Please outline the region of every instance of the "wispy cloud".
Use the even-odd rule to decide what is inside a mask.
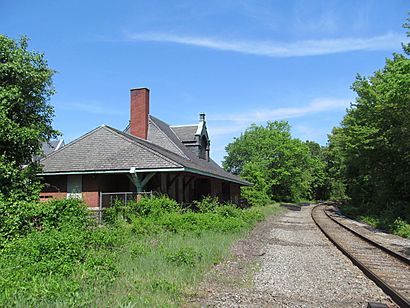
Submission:
[[[195,46],[226,51],[231,51],[248,54],[272,57],[295,57],[320,55],[367,50],[387,50],[399,47],[401,42],[405,40],[405,36],[395,33],[390,32],[383,35],[364,38],[342,38],[315,40],[309,40],[293,42],[257,41],[226,40],[218,38],[186,36],[163,33],[139,33],[131,34],[126,37],[126,41],[142,41],[165,42]]]
[[[283,120],[292,118],[301,117],[313,114],[337,110],[345,110],[350,104],[350,100],[346,99],[328,98],[319,98],[311,101],[308,105],[299,107],[278,108],[272,109],[267,109],[255,111],[247,111],[243,113],[220,115],[222,114],[214,115],[208,115],[209,122],[214,122],[210,127],[210,131],[213,136],[230,135],[228,134],[238,133],[245,130],[252,123],[258,123],[276,120]],[[219,124],[223,121],[223,125]]]
[[[337,109],[344,109],[348,107],[350,103],[350,101],[346,99],[326,98],[319,98],[312,101],[307,105],[299,107],[291,107],[283,108],[267,109],[244,113],[245,114],[234,114],[223,116],[216,116],[211,119],[216,120],[225,120],[241,122],[245,121],[263,121],[279,119],[285,119],[304,116],[309,114],[327,111]]]

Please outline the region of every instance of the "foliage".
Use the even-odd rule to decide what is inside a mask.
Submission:
[[[410,238],[410,224],[406,222],[402,219],[399,216],[393,223],[393,233],[403,237]]]
[[[64,200],[55,200],[41,203],[37,202],[13,202],[0,201],[0,249],[6,241],[14,238],[23,236],[35,230],[47,230],[53,228],[59,229],[65,225],[69,225],[77,227],[86,227],[90,222],[89,212],[86,207],[80,200],[74,199],[66,199]]]
[[[310,199],[320,200],[324,200],[329,198],[329,189],[328,178],[326,169],[327,165],[326,158],[326,149],[322,147],[317,143],[313,141],[307,141],[304,143],[308,146],[310,154],[309,161],[310,159],[310,168],[309,172],[311,173],[310,194]]]
[[[350,204],[345,204],[341,206],[342,212],[346,215],[352,218],[357,219],[369,225],[382,230],[404,237],[410,238],[410,224],[403,219],[397,215],[397,210],[393,207],[387,208],[380,211],[376,213],[373,208],[369,207],[354,206]]]
[[[344,156],[342,155],[343,143],[343,139],[340,128],[335,127],[330,135],[328,135],[329,141],[327,146],[324,150],[324,154],[326,163],[326,170],[327,180],[328,194],[327,199],[338,200],[347,200],[346,191],[346,182],[343,171],[344,161]]]
[[[89,216],[80,201],[74,199],[27,205],[30,214],[25,216],[20,225],[30,225],[25,231],[7,241],[1,249],[0,260],[1,277],[0,282],[0,306],[131,306],[179,306],[183,295],[192,290],[212,264],[218,263],[227,253],[229,245],[256,222],[269,213],[277,211],[278,207],[269,206],[261,208],[241,209],[229,204],[220,204],[209,198],[202,204],[196,204],[202,211],[182,210],[174,207],[175,202],[165,197],[159,197],[125,205],[117,204],[109,211],[111,220],[104,225],[98,226],[90,223]],[[34,216],[39,218],[34,225],[29,224]]]
[[[289,124],[284,121],[267,122],[266,127],[253,125],[226,147],[227,155],[223,163],[224,168],[228,171],[241,176],[255,185],[243,190],[243,196],[252,204],[265,204],[269,199],[285,201],[297,201],[303,199],[309,199],[317,195],[324,182],[324,163],[314,151],[320,151],[320,146],[312,142],[305,143],[291,137]]]
[[[43,54],[28,50],[28,38],[22,37],[18,43],[4,35],[0,35],[0,199],[23,200],[31,200],[36,197],[39,190],[38,182],[36,175],[39,167],[31,160],[35,156],[41,154],[40,141],[47,141],[51,138],[56,136],[58,132],[53,129],[51,125],[53,114],[53,108],[48,103],[49,98],[54,92],[51,79],[54,71],[49,68]],[[30,165],[23,169],[22,165]]]
[[[405,54],[394,54],[392,59],[387,59],[385,66],[369,77],[357,76],[352,88],[357,94],[356,100],[347,111],[340,128],[335,128],[329,138],[329,152],[331,159],[330,176],[338,186],[332,189],[345,190],[345,194],[349,197],[351,204],[360,209],[368,215],[378,217],[383,221],[382,213],[389,216],[390,222],[381,224],[389,226],[398,218],[410,222],[410,121],[410,64],[408,45],[404,45]]]
[[[122,221],[126,221],[130,223],[132,232],[139,235],[156,234],[166,231],[176,233],[191,233],[199,234],[204,231],[232,232],[239,231],[256,222],[264,218],[257,210],[249,209],[241,209],[230,203],[219,203],[215,198],[207,197],[200,201],[193,202],[193,210],[189,209],[182,210],[180,206],[173,200],[165,196],[151,198],[143,198],[138,202],[131,202],[126,205],[118,204],[111,208],[106,210],[104,217],[104,221],[109,224],[114,225]]]
[[[118,218],[125,219],[129,221],[134,220],[138,217],[155,217],[159,216],[164,212],[178,212],[182,209],[175,200],[171,199],[166,196],[161,196],[153,198],[148,198],[144,197],[138,202],[130,202],[126,205],[122,204],[120,201],[115,204],[115,206],[105,210],[104,215],[104,220],[110,223],[115,222]]]
[[[202,259],[202,255],[194,249],[191,247],[183,247],[175,251],[171,251],[166,253],[165,255],[165,259],[169,262],[175,263],[176,265],[180,265],[193,266],[197,263]]]
[[[67,293],[74,294],[91,281],[95,283],[104,285],[112,280],[116,276],[115,255],[108,253],[112,248],[120,245],[122,236],[118,231],[109,229],[94,229],[90,223],[89,214],[84,204],[77,200],[70,199],[45,203],[26,203],[24,207],[18,207],[21,212],[28,211],[19,222],[21,226],[25,226],[22,233],[17,227],[15,236],[2,244],[0,259],[0,270],[2,274],[0,281],[0,289],[5,290],[0,295],[0,306],[19,303],[30,306],[34,304],[39,305],[44,300],[53,300]]]

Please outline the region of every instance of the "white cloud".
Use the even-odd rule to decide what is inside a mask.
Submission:
[[[253,123],[260,124],[267,121],[280,120],[284,120],[292,118],[303,117],[320,113],[335,111],[343,111],[350,106],[350,99],[326,98],[319,98],[313,100],[305,106],[297,107],[278,108],[261,110],[256,111],[252,110],[247,110],[242,113],[218,114],[207,114],[208,130],[211,138],[212,156],[217,162],[221,162],[225,153],[224,149],[226,144],[232,141],[232,137],[237,137],[247,128]],[[295,136],[304,140],[315,140],[324,144],[326,136],[329,131],[325,128],[310,127],[306,125],[297,125],[291,130],[295,133]]]
[[[211,114],[207,115],[208,122],[211,122],[209,129],[211,137],[214,137],[238,134],[243,131],[253,123],[258,123],[276,120],[283,120],[292,118],[301,117],[313,114],[336,110],[344,110],[349,107],[351,101],[347,99],[325,98],[313,99],[307,106],[269,109],[254,111],[249,110],[242,113],[222,114],[213,115]]]
[[[233,121],[242,124],[254,122],[259,122],[271,120],[286,119],[304,116],[310,114],[338,109],[345,109],[349,107],[350,101],[346,99],[324,98],[321,98],[312,100],[307,106],[282,108],[258,110],[239,114],[235,114],[210,116],[211,120]]]
[[[187,45],[196,46],[225,51],[232,51],[242,53],[272,57],[291,57],[310,56],[330,54],[366,50],[386,50],[398,48],[401,42],[405,40],[405,36],[395,33],[390,32],[380,36],[361,38],[338,38],[332,39],[310,40],[291,42],[259,41],[242,41],[226,40],[218,38],[186,36],[163,33],[139,33],[127,35],[126,41],[141,41],[168,42]]]

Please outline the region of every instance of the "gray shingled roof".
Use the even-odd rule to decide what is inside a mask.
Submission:
[[[184,154],[178,154],[150,141],[144,140],[124,132],[115,129],[108,126],[101,126],[65,146],[61,149],[49,155],[40,162],[43,166],[43,174],[55,174],[73,172],[80,172],[126,171],[132,168],[147,170],[170,170],[174,169],[179,171],[183,170],[187,172],[196,173],[228,180],[239,183],[243,185],[249,185],[248,182],[232,174],[225,171],[214,162],[197,158],[191,151],[182,144],[167,124],[153,117],[152,118],[158,128],[163,132],[163,137],[168,139]]]
[[[152,116],[149,116],[149,122],[147,139],[153,143],[163,147],[164,148],[179,155],[181,155],[187,158],[183,151],[177,144],[181,144],[180,140],[173,140],[160,128],[167,124]],[[125,131],[129,134],[129,129]]]
[[[180,126],[170,126],[170,127],[175,133],[181,141],[186,142],[194,142],[195,140],[195,135],[198,128],[198,125],[182,125]]]
[[[182,166],[157,152],[142,144],[129,139],[108,126],[101,126],[67,145],[60,150],[53,153],[39,162],[43,165],[43,173],[73,172],[88,171],[127,170],[133,167],[140,169],[175,168]]]
[[[47,142],[42,142],[41,144],[44,155],[47,155],[58,149],[62,146],[64,145],[64,144],[63,140],[51,140]]]

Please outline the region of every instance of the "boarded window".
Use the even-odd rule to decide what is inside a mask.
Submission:
[[[67,198],[82,198],[82,175],[68,175],[67,178]]]

